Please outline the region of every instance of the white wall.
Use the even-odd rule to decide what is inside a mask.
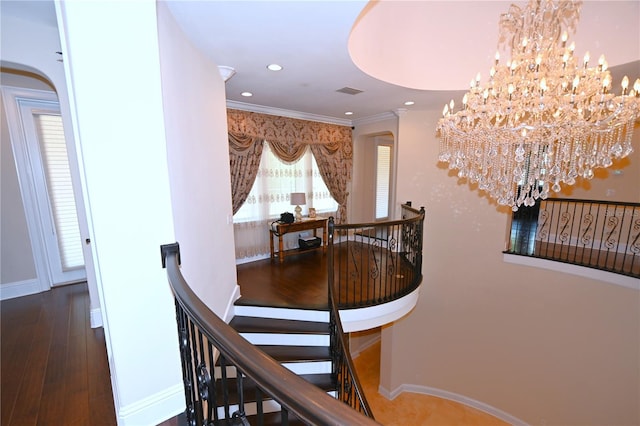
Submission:
[[[0,236],[0,285],[4,286],[2,294],[4,299],[6,286],[29,286],[39,291],[40,287],[37,283],[37,274],[33,254],[33,250],[30,242],[25,211],[19,184],[15,161],[2,96],[0,92],[0,126],[1,130],[0,139],[0,205],[2,209],[0,216]],[[51,87],[39,80],[30,76],[26,73],[15,73],[1,72],[2,86],[25,87],[43,90],[51,90]]]
[[[239,290],[236,284],[235,253],[232,219],[232,209],[225,95],[224,83],[215,64],[210,61],[188,41],[174,20],[165,4],[159,3],[158,13],[165,124],[172,200],[176,240],[180,243],[183,275],[202,300],[222,318],[227,318],[234,292]]]
[[[635,290],[562,273],[503,263],[502,259],[509,212],[499,209],[477,190],[472,190],[437,162],[438,143],[434,131],[440,111],[414,111],[400,116],[397,198],[426,206],[423,279],[419,303],[412,313],[382,332],[382,361],[389,364],[381,376],[382,386],[391,394],[407,388],[428,393],[448,392],[500,410],[531,424],[640,424],[640,294]],[[610,185],[638,185],[636,181],[611,180]]]
[[[160,245],[175,241],[167,159],[155,1],[147,0],[135,2],[67,2],[58,4],[59,25],[64,36],[65,65],[68,70],[71,106],[76,134],[81,148],[87,195],[85,202],[93,233],[93,248],[97,280],[102,293],[105,329],[118,423],[124,425],[155,424],[184,410],[184,403],[173,301],[167,284],[166,271],[161,267]]]
[[[375,218],[375,153],[375,136],[383,134],[390,135],[395,142],[397,138],[397,130],[398,122],[397,117],[389,114],[378,120],[355,122],[352,136],[354,145],[352,178],[349,190],[348,208],[349,222],[354,223],[373,222]],[[396,212],[392,205],[389,212],[392,217]],[[394,158],[396,148],[394,143]]]
[[[18,17],[6,12],[7,2],[0,2],[1,37],[0,60],[3,65],[32,72],[51,84],[58,96],[66,139],[70,165],[70,170],[74,184],[74,194],[78,208],[77,212],[82,240],[91,239],[89,218],[85,215],[83,187],[81,183],[84,177],[81,163],[77,161],[81,149],[76,142],[71,117],[64,64],[61,60],[62,56],[57,53],[61,51],[60,35],[57,27],[49,23],[33,19],[29,16]],[[91,325],[96,328],[102,325],[101,307],[92,259],[91,246],[84,244],[83,250],[90,300]],[[39,288],[47,287],[41,281],[49,281],[48,277],[38,276]],[[33,7],[41,8],[46,6],[42,3],[24,0],[23,4],[34,3]],[[33,256],[38,256],[39,247],[33,247]],[[23,6],[23,10],[28,10],[28,6]],[[18,243],[10,240],[9,244]]]

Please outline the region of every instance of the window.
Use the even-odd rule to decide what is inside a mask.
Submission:
[[[51,201],[52,216],[58,235],[58,243],[63,271],[84,267],[84,261],[75,201],[61,116],[56,114],[33,113],[37,129],[48,191]]]
[[[376,220],[387,219],[389,215],[390,180],[391,176],[391,146],[387,145],[378,145],[376,152],[376,171],[375,204],[375,216]]]
[[[246,201],[234,216],[234,223],[278,218],[281,213],[286,211],[291,212],[294,206],[290,205],[290,193],[295,192],[306,192],[306,204],[303,208],[303,216],[310,206],[315,208],[318,213],[332,213],[337,210],[338,204],[332,197],[321,176],[315,160],[309,148],[297,163],[287,164],[276,157],[267,143],[264,144],[260,167],[253,187]]]

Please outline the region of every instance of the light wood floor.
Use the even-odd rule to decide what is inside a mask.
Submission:
[[[360,353],[354,360],[355,366],[369,404],[377,421],[386,426],[403,426],[410,425],[433,426],[501,426],[508,424],[490,415],[470,407],[448,400],[432,396],[414,393],[404,392],[391,401],[378,392],[380,372],[380,341]]]

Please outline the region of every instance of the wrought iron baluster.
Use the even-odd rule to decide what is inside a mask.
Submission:
[[[212,375],[209,386],[209,395],[210,393],[208,416],[212,418],[213,424],[218,424],[219,420],[218,412],[216,408],[216,402],[218,401],[218,397],[216,391],[215,382],[216,378],[215,369],[215,348],[209,339],[207,338],[208,365],[211,366]]]
[[[178,325],[178,330],[179,346],[181,354],[181,359],[184,387],[185,391],[186,413],[187,421],[190,426],[194,426],[197,424],[195,404],[195,399],[194,388],[191,373],[191,361],[188,337],[187,326],[188,318],[176,299],[175,305],[176,307],[176,317]]]
[[[264,399],[262,390],[260,387],[256,387],[255,392],[256,398],[256,413],[258,424],[258,426],[263,426],[264,424]]]
[[[244,387],[243,383],[244,379],[244,375],[241,371],[236,368],[236,382],[238,398],[238,410],[235,411],[232,416],[233,421],[233,425],[244,426],[249,426],[249,423],[246,417],[244,406]]]
[[[576,206],[574,203],[572,206],[571,223],[569,231],[569,247],[574,246],[574,240],[578,240],[574,232],[574,225],[576,222]],[[573,251],[573,261],[575,261],[576,255],[575,250],[567,249],[567,255],[566,260],[571,261],[570,257]],[[579,224],[579,217],[578,222]]]
[[[615,269],[616,260],[617,254],[617,250],[621,221],[617,216],[613,216],[608,218],[607,223],[609,230],[607,233],[605,241],[605,246],[607,247],[607,251],[605,260],[605,264],[608,269]],[[610,256],[613,256],[613,261],[610,266],[609,263]],[[613,214],[617,214],[617,209],[615,209]]]
[[[229,387],[227,375],[227,361],[225,356],[221,354],[219,357],[219,362],[221,374],[220,384],[221,384],[222,395],[223,399],[222,403],[223,407],[224,418],[227,424],[229,424],[231,416],[230,413],[230,404]],[[218,406],[220,404],[215,404]]]
[[[640,265],[640,218],[633,220],[633,228],[635,235],[630,237],[629,251],[633,254],[629,271],[633,271],[636,264]],[[637,217],[636,213],[640,213],[640,209],[634,209],[634,217]],[[640,276],[640,272],[638,272],[635,276]]]
[[[194,407],[198,421],[198,424],[203,421],[203,405],[202,400],[199,396],[198,381],[198,371],[197,371],[199,364],[197,343],[196,336],[196,325],[190,319],[188,322],[188,328],[190,347],[190,357],[192,361],[191,374],[192,391],[194,395]]]

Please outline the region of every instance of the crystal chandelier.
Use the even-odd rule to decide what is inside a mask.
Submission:
[[[633,151],[631,141],[634,124],[640,113],[640,79],[636,80],[633,89],[629,89],[629,78],[623,77],[620,95],[610,92],[612,82],[605,58],[601,56],[595,66],[590,66],[589,52],[581,62],[574,57],[575,43],[568,44],[567,30],[574,32],[582,1],[531,0],[524,10],[514,4],[501,18],[500,42],[509,44],[512,58],[503,65],[497,53],[487,81],[482,85],[480,74],[472,81],[470,89],[463,98],[461,108],[455,113],[453,100],[445,107],[437,128],[440,139],[440,161],[449,163],[449,169],[457,169],[459,177],[468,179],[500,204],[510,206],[516,212],[521,205],[533,206],[538,198],[545,199],[550,191],[559,192],[562,184],[573,185],[578,177],[592,179],[595,168],[611,166],[614,159],[623,158]]]

